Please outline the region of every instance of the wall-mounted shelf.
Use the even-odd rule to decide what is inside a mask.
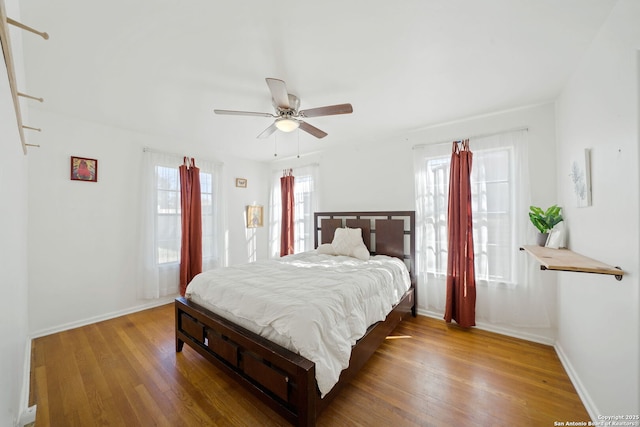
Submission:
[[[576,253],[567,249],[554,249],[541,246],[523,246],[519,249],[525,251],[536,259],[541,265],[541,270],[550,270],[591,273],[613,275],[617,280],[621,280],[625,272],[618,267],[614,267]]]

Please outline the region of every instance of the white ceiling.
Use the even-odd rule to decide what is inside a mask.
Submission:
[[[270,118],[213,115],[213,108],[265,112],[273,112],[265,77],[285,79],[289,92],[301,97],[301,109],[351,102],[354,114],[307,119],[330,135],[320,141],[301,131],[300,151],[304,153],[340,144],[393,138],[419,128],[456,119],[554,100],[614,5],[616,0],[345,0],[287,1],[243,0],[225,1],[203,0],[106,0],[21,0],[21,22],[51,34],[48,42],[31,35],[23,35],[27,92],[45,98],[44,109],[92,121],[182,141],[204,152],[219,152],[259,160],[273,159],[274,137],[262,141],[255,137],[272,122]],[[279,156],[296,153],[290,136],[277,132]]]

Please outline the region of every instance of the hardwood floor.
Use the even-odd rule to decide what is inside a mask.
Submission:
[[[409,338],[388,339],[356,377],[318,418],[318,426],[553,426],[554,422],[588,421],[589,417],[552,348],[475,329],[467,331],[435,319],[418,316],[403,322],[392,334]],[[32,344],[31,405],[37,404],[36,426],[270,426],[287,425],[284,420],[186,345],[181,353],[175,353],[173,304],[160,307],[36,339]]]

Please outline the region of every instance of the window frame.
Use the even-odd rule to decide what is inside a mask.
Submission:
[[[160,224],[163,219],[174,217],[175,221],[175,234],[170,238],[161,238],[159,225],[155,227],[156,262],[159,267],[163,267],[180,264],[181,258],[181,241],[182,229],[181,193],[179,171],[179,166],[171,166],[156,164],[154,168],[155,177],[156,213],[156,224]],[[200,170],[202,221],[202,254],[203,260],[214,257],[210,252],[211,245],[205,243],[215,238],[215,231],[212,226],[213,222],[210,218],[215,214],[214,205],[215,196],[213,192],[215,187],[213,173]],[[158,173],[162,168],[174,173],[176,187],[171,184],[166,187],[161,187],[162,176]],[[164,209],[168,212],[161,212],[162,208],[160,201],[162,193],[174,195],[176,207]],[[160,242],[173,243],[177,249],[175,256],[170,259],[162,258],[163,253]],[[205,212],[205,206],[210,206],[209,212]],[[164,253],[172,250],[168,245]],[[206,204],[204,199],[208,199]]]
[[[317,203],[319,172],[319,164],[304,165],[293,169],[294,179],[294,253],[311,250],[314,244],[314,233],[313,216],[317,209]],[[272,180],[269,219],[269,258],[280,258],[280,240],[282,205],[280,182],[282,174],[282,169],[273,171]],[[301,203],[299,195],[301,192],[307,195]],[[311,188],[306,192],[300,187],[304,184]],[[300,237],[300,229],[304,230],[304,236]]]
[[[516,238],[515,225],[516,221],[515,196],[516,183],[514,150],[508,143],[502,146],[473,150],[473,165],[477,166],[486,154],[501,152],[506,153],[506,177],[499,180],[479,180],[477,170],[472,167],[471,185],[476,191],[472,192],[472,204],[476,283],[481,285],[510,287],[516,285],[517,269],[516,254],[510,253]],[[450,155],[442,155],[424,156],[426,173],[432,173],[431,186],[427,176],[423,177],[427,182],[426,187],[428,191],[426,195],[432,199],[424,202],[432,207],[427,221],[432,229],[427,231],[429,245],[425,249],[432,253],[424,267],[425,273],[437,276],[447,276],[448,245],[447,222],[449,174],[450,172]],[[500,194],[507,196],[507,209],[503,211],[479,210],[478,205],[481,194],[477,189],[484,185],[485,198],[489,198],[487,185],[506,184],[508,189]],[[505,215],[509,218],[508,230],[506,242],[493,242],[487,239],[481,239],[481,223],[500,222],[499,216]],[[491,248],[496,253],[501,250],[508,255],[508,263],[503,260],[495,261],[490,253]],[[500,275],[495,270],[495,266],[491,267],[492,262],[500,264],[503,269]],[[487,230],[485,234],[490,237],[497,234]],[[441,192],[432,191],[439,187]]]

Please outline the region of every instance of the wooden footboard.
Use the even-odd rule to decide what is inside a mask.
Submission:
[[[241,384],[291,423],[300,426],[313,426],[317,416],[337,394],[339,390],[351,380],[389,334],[402,319],[410,315],[415,303],[413,288],[411,288],[384,321],[378,323],[372,326],[353,348],[349,367],[342,372],[340,380],[322,400],[317,387],[315,376],[315,366],[313,362],[233,323],[182,297],[175,299],[176,339],[176,351],[180,352],[186,343],[218,367],[236,379]]]
[[[176,351],[181,352],[184,342],[237,380],[250,391],[290,422],[297,425],[314,425],[316,416],[316,398],[315,365],[305,358],[273,343],[264,338],[245,329],[182,297],[175,299],[176,329]]]

